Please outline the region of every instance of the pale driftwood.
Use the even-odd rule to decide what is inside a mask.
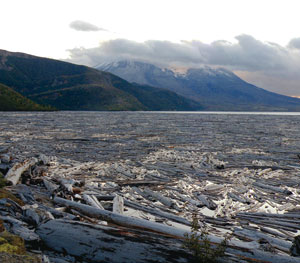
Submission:
[[[260,230],[263,232],[274,235],[274,236],[278,236],[291,241],[292,238],[288,235],[284,234],[283,233],[278,231],[273,228],[273,229],[269,227],[260,227]]]
[[[43,182],[46,188],[51,194],[56,190],[60,187],[59,186],[53,183],[49,180],[45,178],[43,178]]]
[[[90,216],[99,218],[119,225],[142,229],[146,229],[165,234],[182,238],[187,231],[140,219],[136,218],[130,218],[123,215],[116,214],[108,211],[102,210],[56,197],[54,200],[55,202],[69,206],[81,212]],[[53,220],[53,222],[49,221],[45,224],[45,227],[41,226],[37,231],[37,232],[45,243],[51,248],[58,249],[61,245],[57,244],[64,244],[64,249],[59,250],[69,252],[70,247],[74,247],[74,251],[82,251],[82,249],[86,255],[87,248],[90,252],[92,242],[87,242],[88,246],[84,245],[83,238],[85,230],[82,231],[82,235],[78,235],[79,230],[73,225],[80,223],[74,221],[72,227],[67,228],[65,222],[61,224],[62,228],[58,227],[58,220]],[[237,256],[244,256],[253,259],[258,259],[264,262],[273,263],[298,263],[298,259],[293,258],[286,255],[283,256],[257,250],[260,246],[256,243],[250,242],[244,242],[230,239],[229,244],[228,252]],[[65,238],[68,238],[68,241],[74,240],[79,238],[81,246],[77,247],[65,241]],[[209,235],[209,239],[213,242],[219,243],[223,239]],[[61,231],[68,230],[69,235],[64,234],[62,235],[63,239],[57,237],[57,233],[62,233]],[[100,251],[102,256],[105,250],[97,248],[97,251]],[[94,234],[95,230],[88,224],[88,227]],[[48,238],[53,232],[54,234],[50,241]],[[111,241],[106,243],[106,245],[111,247]],[[122,254],[117,253],[118,259]],[[122,246],[123,246],[127,243],[121,242]],[[74,233],[76,233],[76,237],[73,238]],[[97,242],[102,238],[95,240]],[[174,247],[171,248],[174,252]],[[113,241],[113,248],[115,244]],[[94,253],[88,253],[92,255]],[[150,235],[155,235],[154,233]]]
[[[278,214],[268,213],[258,212],[250,213],[244,212],[242,213],[238,213],[237,216],[246,216],[253,217],[270,218],[295,218],[300,219],[300,214],[294,213]]]
[[[116,195],[113,200],[113,211],[114,213],[123,214],[124,212],[124,202],[123,197],[122,197],[118,195]]]
[[[229,197],[235,201],[236,201],[246,204],[250,204],[250,201],[245,199],[245,198],[239,196],[231,192],[228,192],[227,195]]]
[[[187,202],[197,207],[203,207],[204,205],[201,201],[197,200],[195,200],[185,195],[181,194],[177,192],[173,194],[175,195],[173,196],[177,197],[180,201]]]
[[[71,179],[67,180],[69,179],[62,179],[61,178],[60,183],[67,191],[72,193],[73,191],[73,186],[76,182],[75,180]]]
[[[83,198],[87,204],[91,205],[92,206],[100,209],[104,209],[103,207],[96,197],[92,195],[91,196],[86,194],[83,194]]]
[[[36,158],[31,158],[20,163],[16,163],[7,173],[5,177],[6,180],[11,182],[15,186],[18,182],[22,174],[32,166],[38,162],[38,159]]]
[[[270,190],[274,192],[281,193],[287,195],[291,195],[292,193],[292,192],[286,189],[283,189],[279,187],[277,187],[270,185],[265,184],[258,182],[254,182],[253,185],[256,186],[257,186],[264,189]]]
[[[212,210],[214,210],[218,207],[217,206],[210,198],[205,195],[199,194],[196,193],[195,196],[196,197],[208,208]]]
[[[177,216],[173,214],[165,212],[162,211],[154,208],[143,206],[139,204],[132,202],[133,201],[124,200],[125,207],[126,206],[127,206],[137,210],[140,210],[156,216],[170,220],[174,222],[180,223],[185,225],[190,226],[191,224],[188,220],[182,217]]]
[[[154,231],[180,237],[184,237],[184,235],[187,231],[168,226],[138,218],[129,217],[124,215],[119,214],[104,210],[97,209],[90,206],[78,203],[68,200],[57,197],[55,197],[53,201],[56,203],[76,209],[82,213],[95,218],[109,222],[111,222],[123,226],[135,227],[144,229],[148,229]]]
[[[163,218],[179,223],[189,226],[191,225],[190,221],[182,217],[169,213],[153,208],[149,206],[145,206],[128,200],[124,199],[124,205],[131,208],[138,210],[143,211],[150,214]],[[111,195],[110,196],[100,195],[96,195],[96,197],[100,200],[108,201],[112,201],[113,200],[115,196]]]
[[[145,188],[144,191],[145,194],[149,196],[150,196],[156,200],[160,202],[166,206],[170,208],[172,208],[176,210],[181,211],[178,207],[176,203],[171,199],[167,197],[166,197],[159,193],[151,190],[149,188]]]
[[[238,217],[249,221],[252,223],[254,223],[260,226],[276,227],[278,230],[281,229],[293,232],[295,233],[298,232],[300,225],[300,224],[296,224],[277,220],[271,220],[267,218],[266,219],[251,217],[244,216],[240,216]]]
[[[190,233],[190,231],[179,228],[172,227],[154,222],[138,218],[131,217],[119,214],[104,210],[97,209],[87,205],[64,199],[59,197],[56,197],[52,200],[56,203],[61,205],[68,206],[77,210],[86,215],[119,225],[128,227],[132,227],[151,230],[157,232],[177,237],[185,237],[185,233]],[[246,245],[241,242],[231,240],[230,243],[235,246],[239,246],[247,248],[254,248],[258,246],[251,244]],[[209,235],[209,239],[213,242],[219,243],[223,240],[220,238],[215,236]]]
[[[253,240],[259,241],[262,238],[268,241],[271,245],[275,245],[282,248],[281,250],[284,251],[288,250],[291,247],[292,243],[292,242],[276,238],[263,233],[259,231],[256,231],[248,229],[237,229],[237,228],[234,230],[234,234],[238,234],[238,235],[250,238]]]

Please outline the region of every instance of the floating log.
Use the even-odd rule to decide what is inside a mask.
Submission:
[[[36,158],[31,158],[20,163],[16,163],[7,173],[5,177],[6,180],[11,182],[15,186],[18,182],[22,174],[32,166],[36,164],[38,161],[38,159]]]

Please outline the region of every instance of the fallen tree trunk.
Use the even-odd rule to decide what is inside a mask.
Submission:
[[[145,220],[138,218],[130,217],[105,210],[101,210],[90,206],[78,203],[57,197],[55,197],[53,201],[56,203],[76,209],[86,215],[119,225],[123,226],[132,227],[151,230],[154,231],[178,237],[184,237],[184,234],[188,231],[181,229],[179,229],[165,225]]]
[[[149,221],[142,219],[129,217],[127,216],[114,213],[105,210],[101,210],[96,208],[57,197],[55,197],[53,202],[67,206],[71,207],[87,215],[119,225],[131,228],[148,230],[164,234],[170,237],[184,238],[186,235],[192,233],[188,230],[180,229]],[[229,240],[228,244],[229,248],[225,250],[239,257],[245,257],[249,258],[254,259],[258,262],[269,263],[298,263],[299,259],[291,257],[287,255],[278,255],[267,252],[261,251],[259,249],[259,244],[256,242],[244,242],[237,240]],[[212,235],[208,235],[209,241],[215,243],[221,243],[223,239]]]
[[[184,218],[170,213],[165,212],[149,206],[145,206],[128,200],[124,199],[124,205],[131,208],[145,212],[156,216],[170,220],[174,222],[180,223],[185,225],[190,226],[191,224],[191,222]],[[106,196],[102,195],[95,195],[99,200],[110,201],[112,201],[113,200],[115,196],[111,195]]]
[[[38,159],[36,158],[31,158],[20,163],[16,163],[7,173],[5,177],[6,180],[11,182],[15,186],[18,182],[22,174],[32,166],[36,164],[38,161]]]

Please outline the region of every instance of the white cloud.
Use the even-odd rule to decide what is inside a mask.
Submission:
[[[125,39],[118,39],[102,42],[98,47],[89,49],[75,49],[69,50],[72,62],[94,66],[104,61],[120,59],[128,59],[139,60],[166,66],[189,67],[197,67],[204,64],[212,66],[221,66],[235,71],[244,72],[244,76],[259,76],[262,84],[261,87],[287,94],[292,95],[296,92],[295,83],[300,82],[300,38],[294,39],[286,47],[273,43],[260,41],[249,35],[238,35],[235,43],[221,40],[206,44],[200,41],[183,41],[180,43],[176,43],[168,41],[152,40],[142,42],[138,42]],[[278,85],[278,79],[286,80],[286,85],[280,91]],[[292,83],[293,88],[289,89],[288,79]],[[273,87],[271,80],[273,76],[276,82]],[[269,80],[264,82],[265,79]],[[299,88],[298,94],[300,94]]]
[[[300,38],[295,38],[290,41],[288,46],[291,48],[298,49],[300,50]]]
[[[71,22],[69,26],[73,29],[79,31],[91,32],[92,31],[108,31],[102,28],[97,27],[97,26],[84,21],[78,20]]]

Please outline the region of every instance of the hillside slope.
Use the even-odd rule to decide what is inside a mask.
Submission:
[[[38,103],[50,105],[62,110],[154,110],[158,108],[165,110],[194,110],[201,109],[200,103],[195,102],[165,90],[154,89],[150,87],[146,88],[138,85],[134,85],[110,73],[104,72],[91,68],[51,59],[43,58],[21,53],[16,53],[0,50],[0,82],[12,88],[16,91]],[[164,96],[163,104],[158,107],[157,105],[152,106],[151,101],[159,101]],[[177,105],[178,99],[182,102],[181,105]]]
[[[39,105],[28,99],[12,89],[4,85],[0,84],[0,111],[36,111],[49,110],[53,110],[53,108],[40,105]]]

